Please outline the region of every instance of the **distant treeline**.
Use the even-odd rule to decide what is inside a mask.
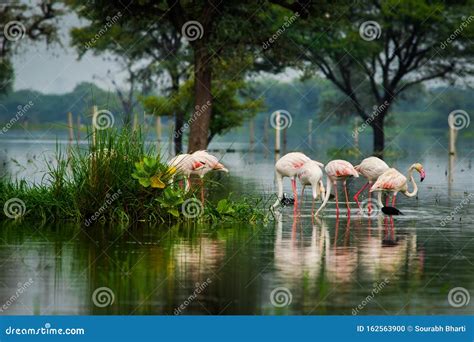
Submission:
[[[282,82],[269,79],[252,83],[253,93],[256,98],[260,97],[265,100],[265,112],[259,114],[255,120],[256,133],[259,134],[265,120],[269,118],[271,113],[277,110],[286,110],[291,114],[293,131],[307,132],[308,119],[313,119],[314,127],[339,126],[354,125],[354,115],[348,115],[351,107],[343,105],[343,99],[330,83],[321,79],[312,79],[304,81]],[[32,102],[27,111],[24,110],[19,122],[27,121],[34,124],[65,122],[69,111],[76,115],[81,115],[84,119],[90,115],[92,105],[97,105],[99,109],[107,109],[114,113],[119,123],[122,116],[123,110],[119,99],[115,93],[106,91],[90,83],[81,83],[71,92],[58,95],[51,95],[29,90],[16,91],[0,97],[0,123],[8,122],[28,103]],[[398,125],[407,124],[425,128],[446,128],[448,114],[454,110],[461,109],[469,113],[474,113],[474,94],[472,90],[455,87],[441,87],[428,89],[419,87],[410,94],[396,103],[392,110],[398,113]],[[138,112],[143,114],[143,108],[137,107]],[[392,123],[389,118],[388,125]]]

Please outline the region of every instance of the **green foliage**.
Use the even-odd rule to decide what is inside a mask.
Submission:
[[[133,178],[138,180],[140,184],[144,187],[160,188],[161,189],[165,188],[167,182],[175,172],[175,168],[169,168],[166,164],[162,163],[159,155],[155,158],[145,156],[141,161],[135,163],[135,170],[132,174]]]
[[[182,203],[183,205],[185,195],[181,189],[175,189],[171,187],[167,187],[163,192],[161,196],[155,199],[159,204],[161,209],[166,213],[176,218],[180,217],[181,207]]]

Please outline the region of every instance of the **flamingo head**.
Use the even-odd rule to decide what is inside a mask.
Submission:
[[[214,170],[221,171],[228,173],[229,172],[227,168],[224,168],[226,167],[222,164],[221,163],[217,163],[214,167]]]
[[[426,174],[424,170],[423,165],[419,163],[415,163],[414,165],[414,169],[418,172],[420,173],[420,182],[423,182],[424,178],[425,178]]]

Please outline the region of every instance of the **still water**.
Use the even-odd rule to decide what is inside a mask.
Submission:
[[[42,225],[38,223],[0,224],[0,304],[5,303],[0,314],[214,314],[283,315],[290,314],[321,315],[382,314],[474,314],[474,300],[468,301],[468,295],[474,296],[474,215],[473,211],[474,173],[471,166],[472,144],[461,149],[457,157],[453,186],[447,186],[447,152],[438,144],[431,144],[429,149],[413,151],[403,158],[388,162],[405,171],[412,162],[423,162],[428,177],[421,184],[418,198],[404,198],[400,194],[397,207],[406,214],[393,219],[380,216],[370,218],[359,215],[353,202],[350,220],[344,210],[336,218],[334,202],[330,203],[322,219],[311,220],[309,190],[296,218],[291,207],[282,209],[267,225],[253,225],[245,223],[204,225],[193,222],[171,226],[153,226],[138,224],[128,227],[83,227],[71,224]],[[226,189],[245,194],[273,194],[273,157],[259,153],[233,153],[225,155],[223,161],[231,170],[231,175],[219,178]],[[35,148],[35,143],[2,142],[4,165],[37,180],[41,178],[37,172],[45,167],[33,159],[44,153],[46,144],[50,152],[55,150],[55,142],[43,142]],[[454,307],[448,300],[449,291],[458,287],[464,288],[454,297]],[[363,185],[363,179],[350,181],[350,194]],[[325,156],[312,157],[327,163]],[[10,161],[16,155],[18,165]],[[459,298],[464,305],[456,308]],[[289,181],[284,188],[289,193]]]

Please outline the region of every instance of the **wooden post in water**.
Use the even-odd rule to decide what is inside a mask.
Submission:
[[[282,153],[286,153],[287,147],[287,127],[284,127],[282,130],[283,140],[283,144]]]
[[[156,128],[157,142],[157,151],[159,151],[162,137],[162,129],[161,116],[157,116],[156,119],[156,125],[155,130]]]
[[[356,118],[354,123],[353,134],[354,147],[358,149],[359,147],[359,120]]]
[[[97,122],[98,110],[97,106],[94,105],[92,109],[92,138],[93,146],[96,146],[96,135],[97,131],[96,126]]]
[[[73,120],[73,114],[70,112],[68,112],[68,121],[69,139],[69,143],[72,144],[74,137]]]
[[[308,142],[309,146],[312,146],[312,135],[313,127],[312,129],[313,125],[313,119],[309,119],[308,124]]]
[[[133,120],[133,132],[137,132],[138,128],[138,113],[134,113]]]
[[[249,122],[249,147],[250,151],[253,151],[255,139],[254,125],[254,121],[252,118]]]
[[[277,125],[275,128],[275,148],[274,150],[275,154],[275,158],[276,160],[279,159],[280,151],[280,130],[278,126]],[[277,124],[278,125],[280,122],[280,113],[278,110],[276,113],[275,121]]]
[[[172,123],[170,119],[169,121],[171,122],[169,126],[169,142],[168,140],[169,148],[169,156],[170,158],[174,156],[173,150],[174,152],[173,144],[174,130],[174,126],[173,121]]]
[[[77,141],[79,142],[81,138],[81,132],[80,134],[81,126],[81,118],[79,114],[77,117]]]
[[[449,128],[449,151],[448,174],[448,192],[450,192],[451,184],[453,183],[454,179],[454,166],[456,154],[456,145],[457,131],[455,128],[455,119],[453,113],[451,113],[448,118]]]

